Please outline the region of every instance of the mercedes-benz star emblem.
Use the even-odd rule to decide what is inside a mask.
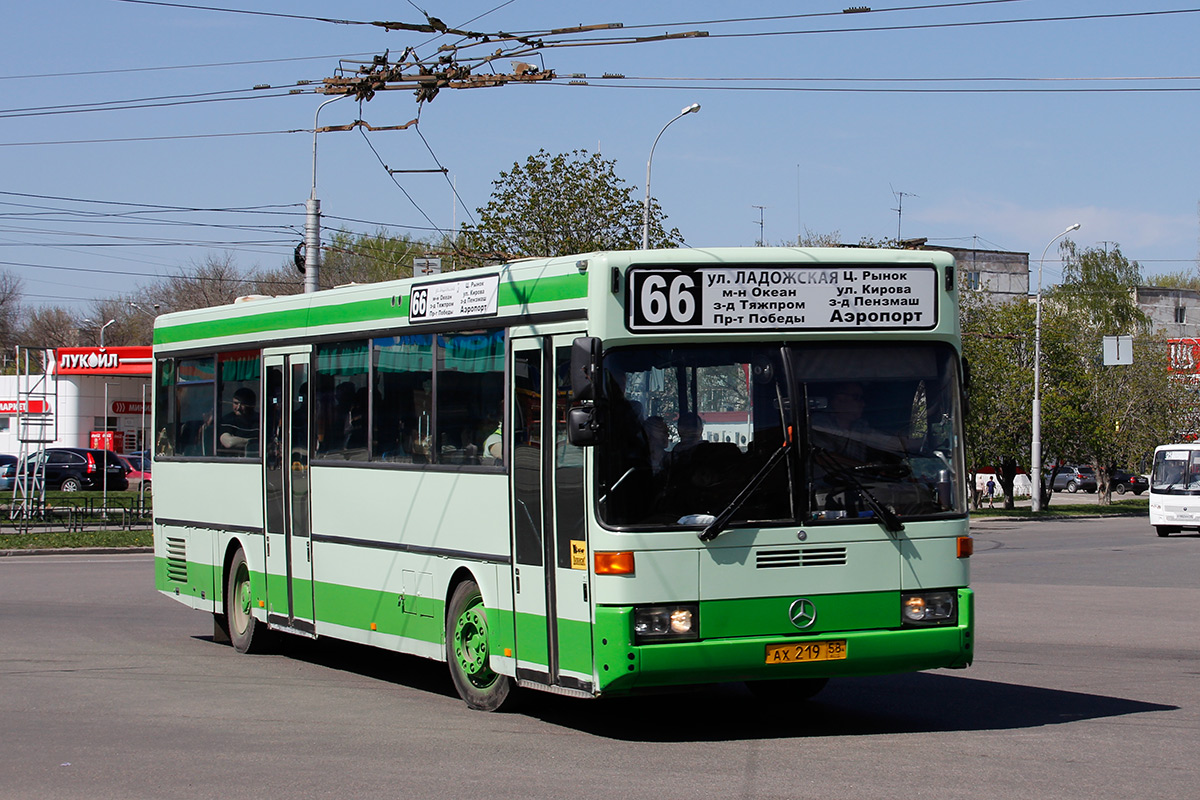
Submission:
[[[806,629],[815,624],[817,616],[817,612],[814,604],[810,599],[802,598],[794,601],[789,608],[788,616],[792,624],[799,629]]]

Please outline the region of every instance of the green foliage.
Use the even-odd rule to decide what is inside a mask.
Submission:
[[[1142,284],[1141,266],[1135,261],[1131,262],[1122,253],[1117,243],[1111,249],[1091,248],[1080,251],[1070,239],[1063,241],[1060,249],[1063,259],[1063,279],[1061,285],[1049,292],[1050,298],[1060,300],[1082,316],[1081,321],[1109,335],[1128,334],[1148,330],[1148,317],[1137,307],[1131,288]]]
[[[355,235],[344,230],[334,233],[330,242],[323,249],[323,262],[320,269],[320,286],[325,288],[352,283],[370,283],[412,276],[413,257],[423,257],[430,246],[407,236],[393,237],[381,230],[373,234]]]
[[[1200,272],[1181,272],[1168,273],[1145,277],[1145,285],[1159,288],[1172,289],[1184,289],[1200,291]]]
[[[989,466],[996,468],[1006,507],[1012,506],[1012,485],[1018,464],[1027,464],[1031,435],[1030,423],[1032,401],[1035,306],[1023,299],[1004,303],[989,303],[986,293],[965,292],[960,296],[964,337],[963,351],[972,371],[966,427],[969,464],[974,468]]]
[[[0,533],[0,550],[52,549],[101,547],[112,548],[152,547],[152,533],[148,528],[143,530],[122,530],[118,529],[74,531],[60,530],[47,530],[25,533],[7,532],[12,529],[7,525]]]
[[[640,248],[643,217],[643,203],[615,172],[615,161],[581,150],[552,156],[542,149],[494,180],[491,199],[485,207],[478,209],[480,224],[463,228],[463,245],[467,250],[496,258],[554,256],[597,251]],[[649,217],[649,241],[652,248],[676,247],[684,242],[677,228],[665,232],[663,212],[652,198]]]
[[[1189,423],[1192,393],[1168,375],[1166,344],[1146,334],[1147,320],[1134,302],[1131,289],[1141,282],[1140,267],[1123,256],[1118,246],[1106,251],[1093,248],[1080,252],[1068,241],[1064,245],[1064,283],[1044,295],[1041,326],[1041,433],[1044,471],[1057,460],[1091,464],[1104,485],[1110,469],[1138,466],[1155,445],[1176,438]],[[1028,466],[1032,438],[1031,421],[1036,307],[1025,299],[992,305],[984,293],[964,293],[961,298],[965,353],[973,369],[967,425],[969,456],[974,466],[996,466],[1005,495],[1010,495],[1006,472],[1019,465]],[[1133,366],[1105,366],[1102,362],[1102,337],[1117,334],[1135,334]],[[1107,503],[1111,497],[1105,491],[1100,502]]]

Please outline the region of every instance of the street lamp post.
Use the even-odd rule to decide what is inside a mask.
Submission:
[[[1038,288],[1036,297],[1035,332],[1034,391],[1032,405],[1031,481],[1031,511],[1036,512],[1041,510],[1042,489],[1041,484],[1041,407],[1040,384],[1040,347],[1042,296],[1042,268],[1046,252],[1053,243],[1067,234],[1081,228],[1080,223],[1075,223],[1049,241],[1044,249],[1038,264]]]
[[[645,195],[643,216],[642,249],[649,249],[649,220],[650,198],[651,167],[654,151],[659,139],[669,126],[675,121],[688,114],[698,112],[701,107],[699,103],[692,103],[664,125],[655,139],[650,152],[647,163]]]
[[[318,286],[320,263],[320,202],[316,196],[317,174],[317,145],[318,119],[320,110],[330,103],[346,97],[342,95],[328,99],[318,106],[314,115],[312,158],[312,181],[310,197],[306,202],[304,292],[311,293],[318,291]]]
[[[106,328],[112,325],[116,322],[115,318],[108,321],[99,327],[99,346],[101,350],[105,350],[104,337],[104,333]],[[97,325],[96,321],[84,317],[83,322],[89,325]]]

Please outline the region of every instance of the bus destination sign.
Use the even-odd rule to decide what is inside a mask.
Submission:
[[[937,271],[932,265],[767,265],[672,267],[631,267],[627,274],[626,324],[629,331],[696,330],[929,330],[937,326]]]
[[[486,276],[424,284],[414,287],[411,293],[409,309],[409,320],[415,322],[437,321],[480,316],[495,316],[498,311],[498,275]]]

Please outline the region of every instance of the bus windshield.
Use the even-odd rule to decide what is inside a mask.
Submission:
[[[600,517],[607,526],[671,529],[705,524],[728,507],[778,450],[789,441],[794,445],[734,513],[731,522],[743,525],[834,523],[876,517],[882,506],[903,520],[964,514],[957,358],[952,347],[939,343],[878,342],[870,344],[821,343],[782,346],[744,345],[614,348],[605,355],[606,436],[597,451],[597,500]]]
[[[1160,449],[1155,453],[1150,486],[1151,493],[1182,495],[1200,495],[1200,450],[1187,448],[1178,449]]]

